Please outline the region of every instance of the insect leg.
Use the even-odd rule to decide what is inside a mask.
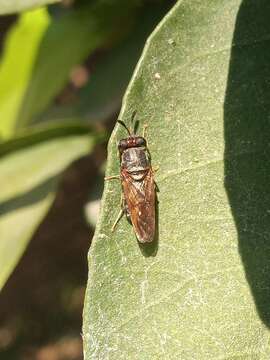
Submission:
[[[121,209],[112,227],[111,231],[114,232],[116,226],[122,217],[124,213],[124,211],[125,210]]]
[[[121,209],[112,227],[111,231],[114,232],[116,226],[122,217],[125,211],[124,208],[124,206],[123,197],[121,193]]]
[[[109,180],[116,179],[120,180],[120,175],[114,175],[105,177],[104,178],[105,181]]]
[[[145,138],[146,134],[146,130],[148,126],[148,124],[144,124],[143,128],[143,132],[142,137]]]

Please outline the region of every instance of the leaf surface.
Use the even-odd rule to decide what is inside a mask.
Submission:
[[[111,227],[119,211],[121,188],[116,180],[105,183],[101,213],[89,256],[89,278],[85,301],[83,330],[85,359],[227,359],[269,359],[270,293],[270,234],[269,207],[270,202],[269,127],[270,25],[269,21],[270,5],[268,1],[227,0],[215,1],[192,0],[178,2],[149,38],[124,99],[120,118],[129,125],[132,112],[136,109],[140,121],[139,134],[144,123],[149,124],[147,138],[153,165],[160,168],[155,177],[159,190],[157,241],[150,246],[139,246],[130,224],[123,217],[113,234]],[[107,176],[119,173],[119,164],[116,141],[128,135],[121,126],[117,126],[110,140],[108,152]]]

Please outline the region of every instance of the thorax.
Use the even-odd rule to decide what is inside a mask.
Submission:
[[[133,148],[129,148],[123,151],[123,152],[121,156],[121,169],[122,169],[128,172],[134,179],[135,180],[141,180],[145,175],[147,171],[150,167],[150,160],[147,151],[145,147],[135,147]]]

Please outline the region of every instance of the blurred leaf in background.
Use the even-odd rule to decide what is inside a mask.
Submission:
[[[0,133],[0,138],[7,138],[12,136],[15,131],[18,120],[19,110],[22,104],[25,92],[31,80],[32,72],[35,61],[39,48],[40,42],[50,22],[50,18],[45,8],[23,13],[20,17],[16,24],[13,25],[6,37],[0,67],[0,106],[1,110]]]
[[[62,0],[0,0],[0,15],[8,14],[23,11],[31,8],[53,3],[53,2],[57,2]]]
[[[68,127],[65,124],[62,128],[44,129],[16,140],[11,140],[0,145],[0,155],[8,150],[8,154],[0,158],[0,174],[1,172],[0,185],[1,190],[0,199],[0,232],[1,236],[0,251],[0,290],[7,279],[25,248],[33,233],[47,212],[54,198],[58,181],[62,171],[75,159],[90,152],[93,148],[95,143],[95,137],[85,125],[85,128],[76,125]]]

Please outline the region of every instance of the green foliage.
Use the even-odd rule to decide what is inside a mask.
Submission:
[[[134,23],[130,31],[124,30],[125,35],[122,41],[118,41],[113,47],[108,46],[106,50],[106,55],[102,57],[95,66],[88,83],[78,91],[79,97],[76,102],[70,104],[60,105],[58,104],[48,108],[48,111],[42,114],[42,119],[47,119],[51,117],[68,117],[79,116],[85,119],[89,118],[94,119],[103,119],[118,111],[123,95],[139,57],[142,51],[148,35],[168,10],[168,5],[161,3],[154,6],[152,4],[144,6],[134,13],[135,16]]]
[[[92,52],[110,38],[120,34],[120,31],[116,24],[125,22],[128,15],[133,13],[137,7],[137,1],[132,1],[124,7],[122,0],[114,0],[109,5],[101,1],[94,4],[79,7],[59,17],[50,18],[45,9],[39,9],[22,15],[18,22],[10,32],[6,42],[5,50],[0,69],[0,90],[3,95],[0,99],[3,120],[0,126],[0,133],[2,137],[10,137],[16,129],[23,127],[30,123],[34,117],[46,108],[68,80],[69,74],[73,66],[80,63]],[[18,63],[18,49],[20,54],[20,60]]]
[[[160,24],[149,39],[124,99],[120,118],[128,124],[135,108],[140,122],[139,133],[144,122],[149,125],[147,137],[153,165],[159,165],[159,170],[155,177],[158,187],[158,226],[156,242],[148,246],[139,246],[129,223],[123,218],[113,234],[110,228],[119,212],[121,185],[116,181],[106,182],[101,213],[89,255],[89,277],[84,310],[84,341],[85,359],[268,359],[270,354],[269,341],[269,283],[270,279],[269,226],[269,66],[270,6],[268,1],[227,0],[215,1],[191,0],[178,3]],[[108,149],[107,175],[118,174],[119,168],[116,140],[127,135],[122,127],[115,127]]]
[[[137,20],[129,35],[109,52],[107,56],[98,63],[90,81],[81,91],[80,101],[77,106],[79,113],[86,113],[92,117],[101,117],[112,112],[117,110],[122,100],[122,96],[127,86],[133,71],[144,46],[147,36],[151,31],[155,25],[161,19],[168,7],[163,4],[153,6],[146,6],[139,12]]]
[[[93,5],[82,6],[63,16],[52,21],[42,39],[34,67],[32,71],[31,79],[25,92],[24,100],[18,116],[19,120],[19,127],[24,126],[49,105],[51,101],[59,92],[68,79],[70,71],[74,65],[80,64],[86,57],[103,44],[110,38],[120,36],[120,31],[116,24],[120,23],[124,23],[126,18],[136,10],[137,4],[134,0],[123,6],[123,0],[115,0],[110,3],[110,6],[105,2],[100,1]]]
[[[0,231],[1,235],[0,258],[0,289],[1,289],[23,252],[33,233],[46,214],[54,198],[60,176],[69,163],[75,159],[91,151],[95,142],[93,136],[86,127],[72,126],[68,127],[65,125],[62,127],[43,129],[10,141],[0,144],[0,154],[6,154],[1,156],[0,167],[1,176],[0,183],[1,190],[0,199]]]
[[[79,4],[67,10],[54,8],[50,13],[44,8],[29,11],[21,14],[6,36],[0,66],[0,106],[1,110],[0,137],[1,200],[0,215],[1,250],[0,287],[1,289],[22,254],[37,227],[46,215],[55,195],[59,178],[69,163],[93,149],[93,145],[105,139],[104,133],[99,135],[82,122],[82,118],[78,116],[67,117],[61,115],[61,123],[54,122],[58,117],[46,116],[50,124],[35,128],[28,127],[44,112],[51,113],[49,106],[68,81],[71,69],[76,65],[81,63],[98,48],[119,42],[130,30],[141,1],[134,0],[127,3],[123,0],[103,1],[98,0]],[[9,11],[19,10],[21,8],[12,8],[10,3]],[[96,93],[92,92],[95,96],[103,89],[97,88]],[[127,78],[131,71],[131,66],[125,74]],[[111,102],[110,97],[107,93],[106,101]],[[90,107],[86,105],[87,110],[95,105],[95,100]],[[31,1],[32,6],[39,4]],[[123,28],[115,25],[122,23]],[[137,60],[135,56],[132,65]],[[87,98],[87,88],[84,93]],[[107,72],[108,80],[111,75]],[[99,104],[102,108],[102,100]]]
[[[24,98],[25,92],[31,81],[32,71],[35,64],[35,60],[39,50],[40,43],[50,23],[50,17],[45,9],[39,9],[23,13],[17,22],[9,32],[5,41],[4,54],[1,60],[0,67],[0,102],[1,112],[0,133],[1,137],[6,138],[12,136],[16,128],[18,121],[18,117]],[[38,91],[37,97],[42,91],[41,87]],[[20,55],[18,60],[18,53]]]
[[[59,1],[61,0],[0,0],[0,15],[18,12],[29,9],[29,8],[36,7],[48,4]]]

